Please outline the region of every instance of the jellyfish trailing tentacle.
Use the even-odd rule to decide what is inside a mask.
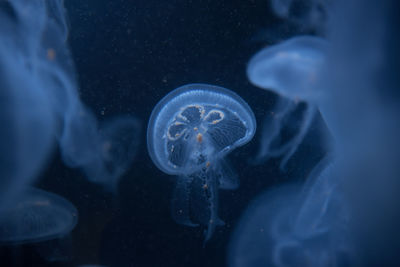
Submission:
[[[204,242],[207,242],[211,237],[215,230],[216,226],[220,225],[224,225],[224,223],[218,216],[218,188],[217,184],[218,176],[214,167],[209,166],[203,168],[199,171],[191,175],[194,177],[192,184],[192,192],[191,197],[192,201],[191,203],[193,212],[192,214],[193,220],[198,221],[202,225],[206,226],[205,234],[205,238]]]
[[[304,112],[303,119],[302,119],[299,131],[296,134],[287,144],[288,148],[288,149],[281,161],[280,166],[281,169],[284,169],[286,165],[289,160],[297,150],[300,144],[301,144],[309,130],[314,118],[316,111],[315,107],[311,105],[307,105]]]
[[[253,161],[252,159],[253,164],[261,164],[273,157],[282,157],[280,164],[280,169],[284,170],[288,162],[300,145],[308,132],[316,113],[316,108],[312,105],[306,104],[300,122],[294,125],[299,125],[295,130],[295,134],[288,140],[281,142],[281,136],[282,132],[287,125],[292,123],[287,121],[289,116],[295,112],[298,107],[298,103],[286,98],[280,98],[273,112],[266,116],[263,123],[263,129],[261,139],[261,144],[257,155]]]
[[[193,177],[182,177],[178,177],[173,195],[171,206],[172,217],[177,223],[188,226],[195,227],[199,225],[191,221],[190,214],[190,204],[191,184],[193,180]]]
[[[231,174],[231,170],[226,170],[226,163],[222,165],[218,164],[208,164],[196,172],[184,177],[179,177],[177,183],[173,197],[172,208],[173,217],[176,222],[188,226],[197,226],[202,225],[206,228],[204,234],[205,238],[204,242],[207,242],[211,237],[215,230],[216,226],[224,225],[224,222],[218,217],[218,188],[221,188],[221,184],[225,184],[225,189],[231,188],[238,183],[233,182],[231,177],[225,177]]]
[[[284,150],[281,148],[272,149],[273,142],[279,137],[281,130],[281,120],[285,115],[294,110],[294,102],[290,101],[287,99],[283,99],[278,102],[277,106],[274,111],[267,115],[264,120],[263,125],[261,140],[261,144],[258,153],[253,162],[256,164],[260,164],[266,161],[271,157],[276,157],[284,153]]]

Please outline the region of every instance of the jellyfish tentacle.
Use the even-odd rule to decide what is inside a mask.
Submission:
[[[238,175],[233,169],[230,165],[230,163],[223,159],[219,159],[219,166],[218,170],[216,170],[217,179],[216,180],[220,189],[231,190],[237,189],[239,186],[240,181],[239,180]]]
[[[259,164],[263,163],[272,157],[277,157],[285,153],[287,149],[287,144],[276,148],[271,147],[273,144],[279,137],[282,127],[282,118],[294,111],[296,107],[296,103],[286,98],[281,98],[277,104],[274,110],[270,115],[265,117],[263,125],[264,126],[261,143],[261,147],[255,159],[255,164]]]
[[[223,160],[226,155],[236,148],[250,141],[254,135],[256,127],[255,116],[246,102],[233,92],[221,87],[204,84],[189,84],[176,89],[163,98],[156,106],[152,112],[149,122],[147,134],[147,145],[150,156],[159,169],[170,175],[179,175],[172,204],[173,217],[177,223],[190,226],[195,226],[199,225],[205,229],[205,243],[210,239],[217,226],[223,224],[218,215],[218,189],[234,189],[238,187],[237,176]]]
[[[285,154],[281,161],[280,166],[280,170],[284,170],[289,160],[297,150],[299,146],[305,137],[310,127],[315,115],[316,111],[315,107],[311,105],[307,105],[302,124],[300,129],[298,133],[293,137],[291,141],[287,144],[289,149]]]
[[[193,176],[180,176],[177,181],[176,186],[174,191],[171,205],[172,217],[178,224],[194,227],[199,225],[191,221],[190,216],[190,187],[193,180]]]
[[[208,207],[208,211],[202,215],[204,216],[202,219],[204,225],[207,225],[207,228],[204,233],[205,237],[203,245],[210,239],[213,234],[215,230],[216,226],[220,226],[225,224],[218,216],[218,188],[217,181],[219,173],[219,165],[218,165],[205,168],[197,174],[203,177],[199,180],[203,180],[205,182],[200,189],[199,193],[205,199],[206,205],[203,204],[202,207]],[[201,203],[201,201],[196,201],[197,203]],[[198,187],[195,189],[199,189]]]

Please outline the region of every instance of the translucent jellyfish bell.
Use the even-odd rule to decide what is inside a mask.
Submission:
[[[355,252],[350,237],[348,223],[349,217],[344,197],[339,188],[337,164],[332,163],[332,158],[328,157],[320,162],[311,172],[307,182],[303,189],[299,186],[287,185],[267,192],[256,198],[250,205],[242,217],[234,233],[229,250],[230,267],[261,266],[347,266]]]
[[[54,118],[50,106],[47,101],[47,95],[40,80],[33,69],[33,63],[25,56],[29,52],[27,48],[30,44],[28,39],[39,29],[43,28],[41,22],[46,15],[44,6],[37,6],[31,1],[27,1],[23,8],[26,13],[34,14],[34,21],[30,21],[22,15],[22,11],[11,6],[21,4],[17,1],[2,1],[0,8],[0,120],[2,126],[0,133],[0,213],[15,200],[27,184],[31,183],[41,170],[52,147],[54,127]]]
[[[257,162],[264,161],[269,157],[274,157],[283,156],[281,167],[283,167],[294,153],[306,134],[314,117],[316,110],[316,105],[323,91],[317,88],[319,76],[319,71],[325,60],[327,45],[323,39],[317,37],[305,36],[295,37],[279,44],[265,48],[252,57],[247,68],[247,75],[250,82],[256,86],[273,92],[281,96],[273,112],[265,119],[262,137],[262,144],[256,159]],[[303,113],[300,129],[290,140],[276,147],[273,146],[285,125],[285,122],[296,109],[300,101],[305,101],[307,105]]]
[[[0,2],[0,123],[5,126],[0,133],[0,176],[0,212],[16,199],[25,188],[32,183],[44,166],[53,146],[54,141],[58,141],[64,162],[71,167],[81,168],[91,181],[102,184],[108,189],[115,192],[120,178],[132,162],[139,142],[138,134],[140,126],[136,119],[125,116],[115,118],[99,127],[96,117],[82,104],[79,95],[74,66],[67,43],[68,30],[66,13],[63,0],[14,0]]]
[[[147,134],[148,151],[153,161],[159,169],[168,174],[179,176],[172,204],[173,218],[179,223],[190,226],[207,225],[206,241],[210,238],[217,224],[223,224],[217,214],[217,196],[218,188],[227,189],[233,189],[237,187],[238,183],[235,173],[224,159],[227,154],[237,147],[243,145],[251,140],[256,130],[256,124],[254,114],[246,102],[233,92],[221,87],[204,84],[189,84],[176,89],[163,98],[155,107],[150,117]]]
[[[316,99],[319,92],[315,87],[318,77],[319,70],[325,61],[326,47],[326,41],[318,37],[304,36],[295,37],[274,46],[268,46],[253,56],[248,64],[247,71],[247,76],[251,83],[258,87],[272,91],[282,96],[292,99],[296,99],[308,101]]]
[[[285,20],[286,23],[294,24],[301,30],[308,32],[312,31],[315,32],[326,32],[326,21],[330,14],[330,7],[331,1],[321,0],[271,0],[270,3],[272,11],[278,16]]]
[[[75,227],[78,217],[77,209],[67,200],[55,194],[34,188],[29,188],[22,196],[12,207],[0,217],[0,244],[23,244],[49,240],[62,237],[68,234]]]
[[[250,266],[254,267],[275,266],[280,266],[282,261],[277,255],[278,247],[278,243],[284,241],[288,246],[296,243],[288,238],[291,231],[291,217],[294,212],[298,198],[298,193],[299,187],[294,185],[276,188],[265,193],[253,200],[242,216],[242,217],[235,230],[230,243],[228,253],[228,261],[230,267],[243,267]]]

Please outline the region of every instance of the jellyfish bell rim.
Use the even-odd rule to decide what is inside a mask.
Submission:
[[[314,54],[321,54],[321,64],[317,74],[321,74],[321,70],[325,61],[329,45],[328,41],[321,37],[309,35],[303,35],[299,36],[295,36],[287,40],[285,40],[279,43],[264,47],[253,55],[247,63],[246,71],[246,75],[249,81],[254,86],[266,90],[271,91],[279,95],[292,99],[297,98],[304,101],[307,100],[313,100],[318,99],[321,94],[320,90],[315,90],[311,88],[305,92],[299,91],[294,97],[294,93],[287,92],[287,90],[279,88],[279,86],[273,85],[277,82],[270,82],[270,85],[266,85],[256,80],[258,80],[253,73],[256,65],[265,60],[265,58],[270,58],[278,53],[291,52],[295,51],[296,46],[309,51],[315,50]],[[317,80],[313,88],[320,86]]]
[[[45,199],[51,200],[51,203],[61,206],[71,214],[72,219],[70,224],[61,232],[57,233],[53,233],[45,235],[43,234],[37,237],[33,237],[27,238],[28,237],[13,239],[10,238],[6,239],[2,239],[0,235],[0,246],[17,245],[23,245],[27,244],[38,243],[62,238],[66,236],[74,229],[77,224],[78,220],[78,211],[74,205],[69,201],[63,197],[54,193],[50,192],[34,187],[30,187],[25,189],[25,193],[20,199],[16,201],[16,204],[24,201],[26,195],[31,194],[29,195],[39,196]],[[0,218],[0,225],[1,223],[1,216]],[[0,215],[4,217],[4,214]]]
[[[160,119],[160,111],[166,112],[166,104],[186,92],[195,91],[208,91],[212,93],[220,94],[224,97],[231,99],[235,104],[248,113],[247,115],[242,111],[241,118],[244,119],[246,125],[253,126],[247,128],[247,134],[234,144],[216,154],[215,157],[220,157],[227,154],[235,148],[243,145],[249,142],[253,137],[256,131],[256,120],[253,111],[244,99],[234,92],[224,87],[214,85],[201,83],[192,83],[190,84],[183,85],[171,91],[160,100],[154,107],[149,119],[147,130],[147,147],[149,155],[153,162],[158,168],[160,170],[169,175],[182,175],[186,173],[184,168],[173,169],[173,167],[166,164],[161,163],[160,157],[156,151],[154,143],[156,123],[154,123]],[[199,102],[193,101],[189,104],[200,104]],[[173,110],[173,107],[168,109]],[[179,108],[175,110],[178,112]]]

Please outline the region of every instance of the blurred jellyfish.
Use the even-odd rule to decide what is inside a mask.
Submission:
[[[236,148],[243,145],[251,140],[256,130],[256,124],[254,114],[246,102],[233,92],[221,87],[203,84],[189,84],[176,89],[163,98],[154,108],[149,121],[147,136],[148,151],[153,161],[159,169],[168,174],[179,176],[172,203],[172,215],[176,222],[188,226],[207,225],[207,230],[205,236],[205,242],[212,236],[215,226],[223,223],[218,217],[217,211],[218,205],[218,188],[225,189],[235,189],[238,185],[238,178],[223,157]]]
[[[290,218],[291,214],[291,207],[298,197],[298,187],[293,185],[277,188],[259,196],[251,202],[249,206],[243,214],[241,219],[231,239],[228,254],[228,262],[230,267],[241,267],[250,266],[255,267],[274,266],[274,255],[273,251],[276,244],[276,239],[281,233],[290,231],[288,224],[290,222],[276,224],[276,221],[279,214]],[[275,229],[278,225],[281,229],[279,231]],[[278,231],[278,233],[273,233],[273,230]]]
[[[229,253],[230,267],[248,266],[342,266],[349,263],[354,252],[348,234],[348,217],[343,205],[343,195],[338,193],[334,173],[334,165],[328,165],[325,160],[314,169],[310,176],[310,181],[302,191],[300,185],[283,186],[265,193],[252,202],[239,223],[232,238]]]
[[[276,93],[281,97],[276,105],[274,112],[267,116],[264,122],[262,136],[261,147],[256,158],[256,162],[262,162],[271,157],[276,157],[283,156],[281,163],[281,169],[285,166],[287,162],[296,151],[306,134],[313,120],[316,110],[316,103],[320,97],[321,91],[316,88],[318,78],[319,70],[324,62],[327,45],[323,39],[317,37],[305,36],[295,37],[277,45],[265,48],[252,57],[247,68],[247,75],[250,82],[256,86]],[[301,120],[298,132],[286,140],[281,140],[282,131],[286,124],[297,124],[290,121],[290,117],[297,109],[300,101],[305,101],[306,105]]]
[[[22,243],[30,243],[48,240],[63,236],[69,234],[76,224],[78,219],[78,214],[76,209],[70,202],[59,196],[36,188],[29,188],[16,203],[13,204],[13,208],[9,209],[0,219],[0,244],[9,243],[15,244]]]
[[[81,114],[75,114],[66,118],[65,124],[65,129],[60,139],[61,152],[65,163],[69,166],[75,168],[81,168],[88,177],[90,181],[104,185],[111,191],[115,191],[118,184],[118,179],[127,169],[132,162],[137,151],[140,128],[138,121],[133,118],[128,116],[115,118],[104,123],[99,127],[95,118],[88,110],[83,108]]]
[[[357,244],[362,256],[360,266],[399,266],[400,237],[398,227],[400,219],[399,199],[400,191],[399,144],[400,126],[399,122],[400,106],[399,89],[400,85],[399,76],[399,21],[398,12],[400,3],[394,0],[376,1],[367,1],[353,0],[351,1],[338,1],[337,9],[331,23],[332,27],[331,33],[332,49],[324,73],[323,79],[328,93],[321,108],[323,117],[337,141],[338,152],[345,158],[343,186],[348,206],[352,212],[352,233],[357,239]]]
[[[2,127],[0,134],[0,213],[12,202],[23,189],[24,185],[32,181],[42,167],[51,148],[54,125],[54,119],[51,108],[47,100],[47,95],[40,76],[38,77],[37,68],[39,64],[36,59],[38,55],[32,55],[32,51],[38,44],[39,40],[35,39],[37,32],[44,28],[46,13],[45,6],[39,4],[35,1],[29,1],[22,7],[20,1],[2,1],[0,8],[0,106],[0,120]]]
[[[281,192],[278,196],[264,199],[260,198],[249,208],[238,227],[232,240],[230,257],[232,266],[256,266],[260,262],[267,266],[397,266],[399,262],[398,254],[400,247],[398,225],[400,218],[400,210],[398,206],[400,184],[399,179],[400,170],[398,162],[400,147],[398,138],[400,131],[398,116],[400,114],[398,66],[400,62],[398,48],[399,41],[398,28],[399,21],[397,13],[400,4],[394,0],[380,1],[345,0],[339,1],[333,14],[329,36],[331,43],[328,55],[318,75],[318,83],[324,90],[317,100],[322,115],[335,140],[335,159],[326,165],[317,166],[308,179],[301,194],[294,191],[300,198],[291,202],[292,192]],[[271,229],[267,238],[254,234],[260,226],[267,225],[266,229]],[[254,253],[249,256],[241,252],[252,245]],[[269,208],[282,208],[278,213],[268,216]],[[256,247],[267,243],[267,247],[261,253]],[[284,198],[288,201],[279,206],[276,201]]]
[[[114,189],[118,179],[131,163],[136,150],[139,126],[135,119],[126,117],[116,118],[98,129],[96,119],[80,101],[73,63],[66,43],[68,32],[65,9],[62,0],[14,0],[12,1],[2,1],[0,5],[0,84],[2,89],[0,93],[0,122],[6,126],[0,133],[0,172],[1,176],[0,187],[0,212],[19,196],[26,185],[32,182],[42,168],[55,140],[59,141],[63,157],[67,165],[82,168],[91,181],[103,184],[108,188]]]
[[[0,218],[0,246],[14,246],[26,244],[35,244],[36,251],[44,257],[48,261],[59,261],[69,257],[72,250],[70,241],[68,236],[77,223],[78,217],[78,213],[75,207],[67,200],[57,195],[35,188],[28,188],[24,193]]]
[[[295,25],[300,28],[301,31],[313,31],[319,33],[324,33],[326,30],[326,23],[328,19],[332,0],[271,0],[270,3],[273,12],[278,16]]]

